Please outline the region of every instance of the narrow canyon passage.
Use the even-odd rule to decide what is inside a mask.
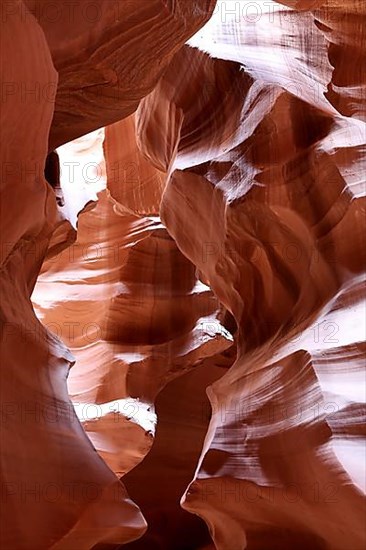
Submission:
[[[1,150],[1,509],[0,546],[5,550],[331,550],[362,550],[366,545],[366,407],[366,284],[366,74],[366,6],[362,0],[233,1],[229,0],[7,0],[1,4]]]

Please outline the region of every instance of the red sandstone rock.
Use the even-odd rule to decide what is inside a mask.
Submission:
[[[102,126],[118,121],[134,112],[140,100],[152,90],[175,52],[209,19],[215,4],[215,0],[98,0],[98,2],[61,0],[51,4],[45,0],[25,0],[25,4],[37,19],[45,34],[59,78],[53,122],[50,134],[50,147],[53,148]]]
[[[362,550],[365,545],[365,296],[364,275],[366,268],[365,217],[365,7],[363,1],[307,0],[277,2],[158,0],[105,0],[50,3],[46,0],[9,0],[2,5],[1,62],[1,263],[2,356],[1,393],[1,547],[7,550],[109,550],[123,544],[132,549],[294,550]],[[59,177],[55,154],[46,155],[56,147],[61,169]]]

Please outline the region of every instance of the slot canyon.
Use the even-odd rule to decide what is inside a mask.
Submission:
[[[5,550],[362,550],[366,549],[366,292],[366,1],[356,0],[3,0],[1,4],[1,149],[1,436],[0,549]]]

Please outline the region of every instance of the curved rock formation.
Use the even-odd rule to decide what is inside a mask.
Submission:
[[[152,90],[175,52],[208,20],[214,8],[215,0],[142,0],[98,0],[98,2],[61,0],[56,3],[49,3],[42,0],[24,0],[25,4],[38,21],[44,32],[59,76],[54,115],[50,136],[51,149],[98,128],[115,122],[135,112],[140,100]]]
[[[361,0],[346,3],[335,0],[261,1],[111,0],[48,3],[40,0],[9,0],[2,5],[1,213],[2,239],[2,377],[1,546],[7,550],[109,550],[125,543],[126,548],[180,550],[214,548],[218,550],[363,549],[366,543],[365,514],[365,275],[366,268],[365,161],[365,6]]]
[[[1,433],[2,452],[1,475],[2,522],[1,527],[2,547],[22,549],[39,548],[89,548],[99,540],[125,541],[138,536],[145,531],[145,522],[138,509],[128,498],[122,485],[96,453],[77,419],[66,391],[66,377],[74,358],[57,337],[40,323],[32,308],[30,297],[52,233],[62,219],[57,213],[54,193],[43,177],[42,169],[45,163],[48,136],[53,110],[53,103],[38,100],[30,95],[25,103],[21,83],[33,86],[58,83],[43,33],[32,17],[23,19],[19,2],[13,2],[14,9],[3,28],[1,49],[8,62],[1,65],[2,82],[13,87],[13,92],[2,105],[1,141],[2,168],[7,170],[2,184],[1,216],[3,225],[1,290],[2,302],[2,352],[3,365],[1,377],[2,418]],[[14,43],[14,35],[25,38]]]

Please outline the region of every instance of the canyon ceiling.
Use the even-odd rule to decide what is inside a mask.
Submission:
[[[1,381],[1,548],[5,550],[209,550],[363,550],[366,546],[365,344],[366,326],[365,275],[366,267],[366,3],[362,0],[255,0],[3,0],[1,7]]]

